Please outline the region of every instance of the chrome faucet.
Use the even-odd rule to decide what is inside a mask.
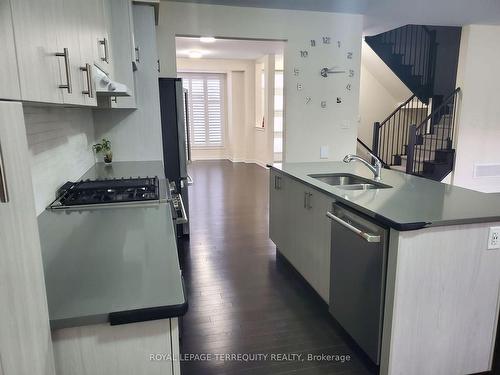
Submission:
[[[350,154],[346,155],[343,160],[346,164],[354,160],[356,160],[362,163],[368,167],[372,172],[374,174],[374,178],[377,182],[381,179],[380,174],[381,176],[382,163],[377,157],[370,153],[368,154],[375,160],[374,165],[373,165],[366,161],[362,158],[356,155]]]

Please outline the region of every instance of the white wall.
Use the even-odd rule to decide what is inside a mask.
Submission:
[[[163,160],[162,140],[158,84],[156,39],[154,23],[154,7],[143,5],[133,5],[135,39],[136,45],[140,47],[141,55],[141,61],[138,65],[138,69],[135,73],[135,90],[137,110],[126,110],[118,109],[94,111],[95,133],[97,139],[108,138],[112,141],[113,155],[113,160],[120,161]]]
[[[453,184],[472,189],[487,192],[500,192],[500,176],[475,178],[473,175],[475,163],[500,164],[500,90],[500,75],[496,67],[500,58],[500,46],[499,42],[500,26],[471,25],[463,28],[461,41],[457,79],[457,87],[462,87],[462,100],[459,108],[458,127],[456,142],[456,161],[452,179]]]
[[[70,109],[24,106],[24,111],[28,143],[30,153],[32,177],[37,215],[41,213],[55,197],[56,190],[67,181],[75,181],[89,169],[94,163],[94,156],[91,148],[94,143],[94,130],[92,118],[92,111],[88,109]]]
[[[372,143],[373,125],[376,121],[381,122],[400,104],[410,97],[412,93],[399,79],[371,48],[365,41],[362,45],[361,74],[360,87],[360,121],[358,131],[358,137],[371,147]]]
[[[264,108],[260,109],[264,119],[264,126],[262,129],[262,118],[256,118],[254,126],[254,162],[262,166],[273,162],[274,118],[275,72],[275,55],[267,55],[256,61],[256,65],[262,64],[265,76],[264,81],[264,96],[263,100]],[[262,102],[261,93],[259,96],[257,93],[262,91],[262,86],[256,84],[256,101]],[[256,72],[255,82],[260,82],[261,78]]]
[[[160,8],[160,23],[157,29],[157,34],[161,67],[161,76],[174,77],[176,73],[175,46],[175,35],[189,35],[193,36],[210,35],[218,37],[287,40],[284,54],[285,64],[285,136],[286,140],[285,157],[286,161],[319,161],[320,145],[330,146],[330,160],[340,160],[346,153],[354,152],[357,128],[362,24],[362,16],[344,14],[252,8],[173,2],[164,2]],[[322,67],[338,65],[355,71],[354,79],[350,79],[345,75],[336,75],[325,79],[318,74]],[[333,43],[328,47],[321,46],[322,36],[331,36]],[[300,50],[308,50],[310,55],[306,58],[300,57]],[[302,69],[298,78],[294,76],[293,71],[295,67]],[[300,82],[305,86],[301,92],[297,92],[296,86]],[[311,96],[313,100],[309,105],[305,104],[305,96]],[[327,108],[322,110],[320,103],[324,100],[328,102]],[[318,45],[310,48],[310,39],[315,39]],[[348,51],[353,53],[353,60],[346,59]],[[353,89],[347,93],[346,86],[350,82]],[[336,104],[336,97],[342,97],[342,104]],[[337,48],[337,40],[341,41],[341,48]],[[348,129],[343,128],[342,124],[348,124]]]

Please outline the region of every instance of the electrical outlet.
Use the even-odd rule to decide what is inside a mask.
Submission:
[[[488,248],[489,250],[496,249],[500,249],[500,227],[490,227],[489,231],[488,244]]]

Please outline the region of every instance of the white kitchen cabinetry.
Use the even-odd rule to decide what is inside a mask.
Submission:
[[[111,54],[111,42],[108,33],[108,28],[110,24],[111,15],[108,0],[84,0],[85,13],[87,14],[87,36],[91,38],[92,51],[94,63],[111,76],[113,76],[113,60]]]
[[[179,354],[178,318],[167,319],[143,322],[112,326],[105,324],[76,327],[54,330],[52,335],[57,373],[67,375],[108,375],[112,374],[129,375],[180,375]],[[157,354],[164,357],[151,361],[150,356]]]
[[[287,248],[284,241],[286,237],[286,216],[287,208],[286,206],[287,202],[286,195],[288,187],[288,179],[272,170],[270,171],[270,193],[269,210],[270,214],[269,231],[270,237],[280,251],[283,252]],[[283,253],[283,255],[287,255]]]
[[[65,0],[60,2],[58,8],[59,14],[58,18],[59,22],[58,27],[64,32],[58,32],[58,50],[61,55],[59,58],[59,81],[61,85],[66,87],[62,89],[63,101],[64,104],[80,105],[86,105],[86,96],[83,92],[88,90],[88,73],[84,61],[85,59],[84,54],[89,52],[86,47],[85,40],[80,36],[85,35],[86,29],[85,25],[86,19],[82,10],[84,2],[77,0]],[[85,71],[81,71],[82,67]]]
[[[132,0],[107,0],[106,3],[110,9],[110,18],[109,33],[110,37],[113,42],[111,46],[111,53],[113,57],[113,79],[126,85],[131,96],[115,97],[104,97],[99,99],[99,107],[136,109],[134,73],[132,63],[135,58],[134,30],[132,12]]]
[[[16,57],[10,5],[10,0],[0,0],[0,45],[2,46],[3,52],[2,62],[0,65],[0,99],[20,100],[21,98],[19,83],[19,79],[17,67],[17,61]]]
[[[329,196],[311,188],[307,185],[272,170],[270,174],[270,236],[280,252],[308,282],[327,303],[329,299],[330,267],[330,249],[331,235],[330,224],[325,214],[330,209],[334,200]]]
[[[31,177],[29,166],[30,162],[22,107],[21,103],[0,102],[0,277],[0,350],[1,366],[0,373],[7,375],[21,374],[48,375],[55,374],[43,269]]]
[[[62,90],[60,89],[59,60],[64,57],[57,57],[55,52],[63,52],[58,50],[57,39],[61,26],[61,20],[57,18],[60,13],[58,0],[16,0],[11,2],[13,21],[21,95],[22,100],[27,101],[51,103],[63,103]]]

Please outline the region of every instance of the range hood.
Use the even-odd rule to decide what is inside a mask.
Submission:
[[[97,95],[106,96],[118,97],[119,96],[131,96],[126,85],[112,80],[109,75],[97,66],[93,64],[93,73],[96,92]]]

